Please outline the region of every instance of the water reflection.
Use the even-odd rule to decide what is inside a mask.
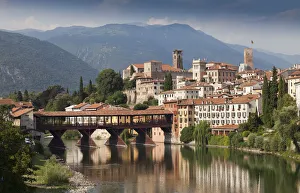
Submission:
[[[266,193],[270,192],[275,193],[289,192],[290,193],[299,192],[300,188],[299,181],[300,177],[299,175],[300,165],[294,162],[285,160],[274,156],[266,155],[256,155],[227,149],[199,148],[174,146],[159,144],[155,147],[141,146],[129,146],[126,148],[110,147],[102,145],[104,141],[96,141],[100,148],[96,149],[81,149],[75,146],[76,142],[70,141],[64,142],[68,148],[64,155],[66,162],[74,169],[83,173],[91,180],[99,185],[92,192],[103,192],[138,193],[142,192],[153,193],[159,192],[164,193],[179,192],[188,193],[192,192],[223,193]]]

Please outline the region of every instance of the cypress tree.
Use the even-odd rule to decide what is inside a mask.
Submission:
[[[80,79],[80,83],[79,94],[79,98],[81,102],[84,100],[84,95],[83,84],[83,80],[81,75]]]
[[[91,95],[93,91],[93,87],[91,79],[89,82],[88,89],[88,95]]]
[[[29,102],[29,94],[27,90],[25,90],[24,93],[23,100],[27,102],[28,100]]]
[[[272,80],[270,84],[270,109],[272,113],[273,111],[273,110],[277,108],[277,104],[278,98],[277,93],[278,95],[278,86],[277,75],[277,71],[276,67],[273,67],[273,73]]]
[[[68,93],[66,94],[69,94],[69,90],[68,87],[66,92]]]
[[[282,108],[283,104],[283,98],[286,91],[285,90],[285,83],[284,79],[280,76],[280,78],[278,88],[278,97],[277,108],[280,109]]]
[[[17,94],[17,101],[23,101],[23,96],[21,91],[18,91]]]
[[[130,75],[132,76],[133,73],[135,73],[134,67],[131,65],[130,70]]]
[[[269,106],[270,108],[270,99],[269,101],[270,91],[269,84],[266,76],[265,75],[264,79],[262,91],[262,100],[263,116],[263,120],[265,125],[269,126],[270,124],[271,117],[270,115],[270,111],[271,113]]]
[[[164,87],[164,91],[168,91],[173,89],[173,86],[172,77],[171,73],[167,73],[165,76]]]

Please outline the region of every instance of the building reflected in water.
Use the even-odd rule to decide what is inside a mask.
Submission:
[[[300,168],[298,164],[294,166],[286,161],[280,161],[277,157],[269,156],[253,155],[240,152],[233,152],[228,149],[205,149],[189,147],[174,146],[159,144],[155,147],[147,146],[129,146],[126,148],[110,147],[102,145],[104,141],[96,141],[101,148],[95,149],[81,149],[75,146],[76,142],[71,141],[66,143],[69,148],[66,152],[66,163],[76,170],[81,172],[98,185],[94,192],[130,192],[134,193],[145,192],[149,193],[166,192],[179,192],[236,193],[291,192],[298,192],[299,188],[299,181],[298,172]],[[295,168],[290,170],[286,168]]]

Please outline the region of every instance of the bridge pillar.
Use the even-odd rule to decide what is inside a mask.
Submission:
[[[64,133],[67,130],[49,130],[49,131],[53,136],[53,137],[48,146],[51,147],[65,148],[65,146],[61,138],[61,137]]]
[[[127,146],[125,142],[124,142],[120,136],[120,135],[123,131],[125,129],[107,129],[107,130],[110,134],[111,135],[109,139],[106,141],[105,145],[110,146],[110,145],[119,146]]]
[[[143,128],[144,129],[134,129],[138,134],[138,136],[130,143],[132,144],[136,144],[151,145],[155,146],[156,145],[153,141],[147,134],[147,129]]]
[[[77,145],[83,147],[95,147],[97,146],[91,137],[91,136],[95,130],[96,129],[80,129],[82,130],[78,130],[82,135],[81,139],[77,142]]]
[[[161,128],[164,132],[164,143],[167,144],[171,144],[172,142],[172,128]]]

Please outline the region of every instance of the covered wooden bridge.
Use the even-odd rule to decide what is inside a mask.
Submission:
[[[97,111],[64,111],[48,112],[44,111],[35,113],[36,127],[37,130],[42,131],[48,130],[54,137],[48,146],[55,146],[64,147],[61,137],[66,130],[78,130],[82,135],[82,137],[78,143],[78,145],[85,146],[94,146],[95,144],[91,137],[92,133],[97,129],[106,129],[111,135],[109,139],[107,140],[106,145],[126,145],[124,141],[119,136],[124,129],[133,129],[139,134],[133,142],[133,143],[142,144],[153,145],[155,144],[147,134],[147,131],[154,127],[159,127],[163,129],[166,135],[170,134],[173,120],[173,112],[166,110],[104,110]]]

